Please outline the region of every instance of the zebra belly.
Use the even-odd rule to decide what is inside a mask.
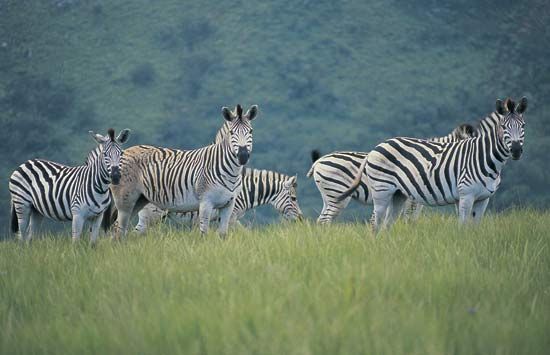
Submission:
[[[236,198],[238,194],[237,191],[240,191],[240,189],[235,189],[236,192],[233,192],[225,188],[220,186],[215,188],[210,189],[205,195],[204,198],[209,200],[215,209],[226,207],[232,200]]]

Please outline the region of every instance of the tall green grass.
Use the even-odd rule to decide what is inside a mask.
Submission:
[[[85,241],[73,246],[68,236],[50,237],[35,241],[29,246],[12,241],[0,243],[0,353],[143,353],[316,354],[405,353],[428,354],[456,353],[467,354],[527,354],[548,353],[550,346],[550,212],[516,211],[486,218],[480,226],[458,229],[455,217],[437,214],[426,217],[413,224],[399,223],[390,231],[373,236],[364,224],[335,224],[331,226],[318,226],[311,223],[275,225],[256,229],[235,229],[227,240],[221,240],[213,233],[202,239],[197,232],[184,232],[160,226],[145,236],[132,235],[121,244],[102,240],[94,250]]]

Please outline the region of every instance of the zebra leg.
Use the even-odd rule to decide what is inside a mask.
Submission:
[[[469,195],[464,195],[466,196],[460,196],[459,205],[459,224],[463,224],[470,220],[471,216],[471,214],[474,202],[474,198],[473,197]]]
[[[220,221],[219,225],[218,230],[220,237],[224,238],[227,234],[227,232],[230,220],[234,209],[235,203],[235,199],[233,198],[231,202],[226,206],[225,207],[218,210],[219,212]]]
[[[395,222],[402,212],[405,205],[408,199],[405,195],[398,191],[393,195],[391,202],[389,206],[388,214],[386,218],[386,224],[388,227]]]
[[[473,204],[472,215],[475,223],[479,223],[484,215],[484,214],[489,202],[489,198],[484,199],[486,200],[477,201]]]
[[[200,231],[203,236],[208,232],[209,223],[211,214],[213,210],[213,207],[210,201],[204,200],[200,202],[199,209],[199,227]]]
[[[323,198],[323,207],[322,211],[317,220],[317,223],[322,224],[327,224],[331,223],[333,219],[337,217],[340,214],[341,210],[345,209],[349,203],[352,197],[350,197],[340,202],[332,201],[327,198]]]
[[[91,225],[90,240],[92,245],[95,245],[98,237],[103,217],[102,213],[90,219]]]
[[[392,203],[392,194],[385,191],[377,192],[373,193],[373,198],[374,210],[373,208],[374,220],[373,227],[375,234],[384,226],[387,219],[387,215],[388,209]]]
[[[15,209],[17,217],[19,230],[18,235],[21,241],[27,241],[27,236],[29,231],[29,227],[32,210],[31,206],[26,204],[18,204],[20,205],[15,205]]]
[[[35,210],[30,212],[30,220],[28,228],[28,232],[27,236],[28,240],[31,240],[34,234],[39,230],[39,226],[41,223],[43,219],[43,217],[40,213]]]
[[[73,213],[72,228],[72,238],[73,242],[75,242],[79,240],[82,232],[85,221],[83,217],[81,215]]]

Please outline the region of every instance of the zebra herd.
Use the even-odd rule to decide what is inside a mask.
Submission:
[[[72,238],[79,240],[85,221],[91,224],[91,241],[96,242],[101,224],[106,229],[113,227],[116,238],[127,233],[131,217],[138,213],[139,220],[136,230],[142,233],[151,224],[166,218],[172,218],[198,224],[201,234],[207,233],[214,211],[219,220],[218,233],[225,236],[231,223],[236,223],[247,210],[269,203],[288,219],[302,219],[303,215],[296,198],[297,178],[272,171],[245,168],[252,151],[252,122],[259,113],[255,104],[245,112],[238,104],[234,110],[223,107],[222,114],[225,121],[212,144],[199,149],[183,150],[141,145],[122,150],[121,145],[127,142],[131,130],[123,130],[115,137],[114,129],[109,129],[107,137],[90,132],[98,145],[89,155],[84,166],[71,167],[41,159],[28,160],[12,173],[9,182],[11,197],[11,229],[23,240],[29,240],[43,216],[60,221],[72,220]],[[436,206],[457,204],[460,222],[479,221],[485,212],[489,199],[499,187],[501,170],[509,159],[519,159],[523,149],[525,123],[523,115],[527,107],[527,98],[522,98],[518,104],[509,98],[504,101],[496,100],[496,110],[480,121],[477,127],[467,124],[460,125],[447,136],[428,139],[397,137],[379,144],[370,152],[335,152],[321,157],[317,151],[312,152],[313,165],[306,176],[313,178],[323,198],[323,208],[317,222],[330,223],[352,199],[374,206],[372,221],[375,230],[388,226],[400,215],[416,218],[423,205]]]

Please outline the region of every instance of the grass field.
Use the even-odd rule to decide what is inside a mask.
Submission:
[[[415,224],[400,223],[375,238],[363,224],[340,224],[324,227],[309,223],[277,225],[248,230],[241,228],[234,230],[228,240],[219,240],[214,233],[202,239],[196,232],[190,233],[159,227],[145,236],[131,235],[125,242],[113,243],[105,239],[93,250],[86,241],[72,246],[69,236],[36,240],[29,246],[10,241],[0,243],[0,352],[4,354],[25,353],[59,353],[228,354],[394,354],[405,353],[428,354],[456,353],[465,354],[548,354],[550,343],[550,212],[515,211],[487,217],[479,227],[457,228],[455,217],[436,214],[425,217]]]

